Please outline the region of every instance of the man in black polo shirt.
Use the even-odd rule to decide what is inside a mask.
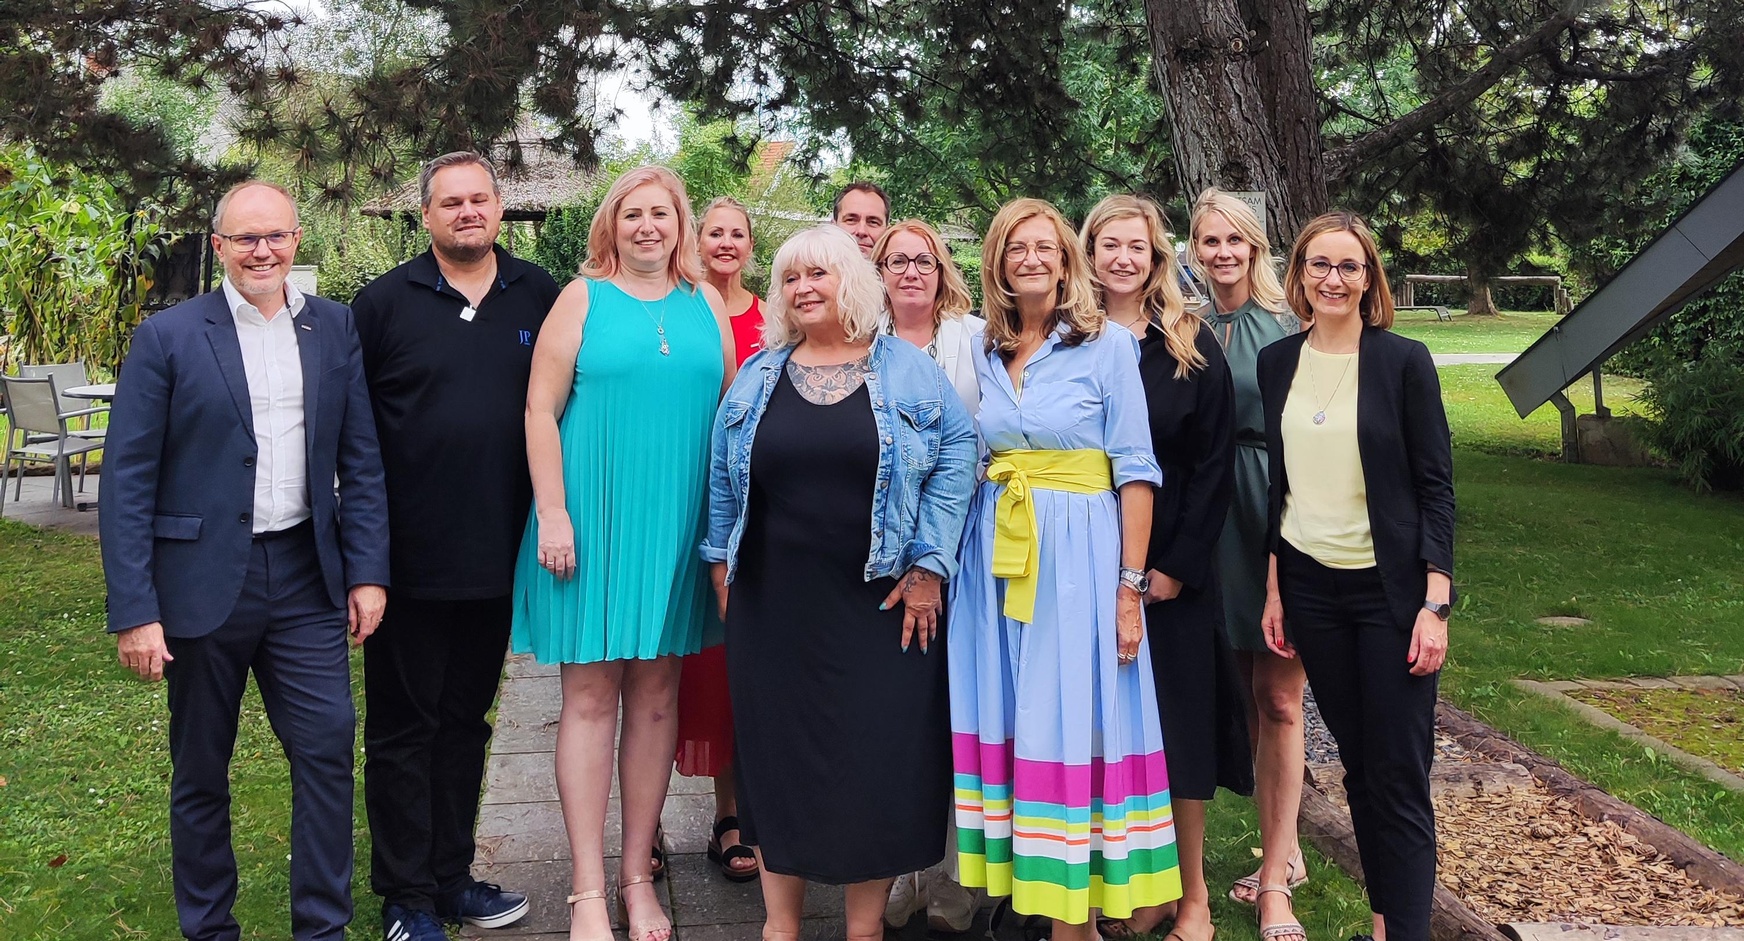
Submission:
[[[371,887],[382,897],[384,941],[442,941],[441,919],[497,928],[519,920],[529,908],[525,896],[472,879],[473,836],[491,727],[485,717],[496,695],[509,633],[514,563],[532,499],[522,422],[535,337],[560,288],[546,271],[495,246],[503,211],[493,167],[477,154],[461,152],[436,158],[420,174],[423,220],[433,248],[366,285],[353,302],[387,479],[392,585],[389,613],[365,646],[365,799],[373,840]]]

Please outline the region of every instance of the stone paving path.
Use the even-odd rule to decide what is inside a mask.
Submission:
[[[561,691],[556,668],[536,665],[530,656],[511,656],[502,688],[478,829],[479,860],[474,873],[480,878],[529,895],[532,910],[519,924],[503,930],[466,929],[467,938],[567,938],[567,911],[563,900],[570,890],[570,863],[553,773],[553,754]],[[759,883],[729,884],[705,855],[706,843],[713,821],[712,780],[673,775],[662,819],[669,853],[668,874],[658,891],[674,922],[674,941],[754,941],[760,937],[763,913]],[[814,885],[808,895],[804,938],[837,941],[844,936],[841,889]],[[606,820],[607,878],[616,882],[620,836],[619,804],[615,786]],[[616,936],[625,937],[621,924]]]
[[[83,512],[62,507],[51,499],[53,481],[49,474],[23,476],[22,498],[15,501],[13,493],[19,482],[16,478],[5,482],[7,490],[5,504],[0,514],[6,520],[90,536],[97,536],[99,516],[95,507]],[[87,475],[84,492],[75,492],[75,501],[93,505],[97,502],[100,485],[100,476],[94,471]],[[77,469],[74,470],[74,487],[78,485]]]
[[[1514,353],[1439,353],[1431,355],[1436,366],[1471,365],[1482,365],[1487,364],[1504,365],[1512,362],[1520,354]]]

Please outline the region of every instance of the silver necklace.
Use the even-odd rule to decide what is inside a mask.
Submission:
[[[659,352],[663,355],[670,355],[670,348],[664,327],[664,320],[666,316],[670,293],[661,300],[660,314],[657,319],[649,308],[648,303],[640,298],[636,298],[641,306],[645,314],[656,327],[657,334],[659,338]]]
[[[1312,417],[1314,425],[1323,425],[1327,419],[1326,410],[1336,396],[1349,371],[1352,362],[1357,358],[1353,352],[1348,358],[1339,379],[1332,392],[1331,396],[1324,400],[1320,398],[1314,362],[1310,359],[1309,365],[1311,384],[1318,409]]]

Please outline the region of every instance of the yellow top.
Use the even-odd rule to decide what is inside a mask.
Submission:
[[[1031,488],[1093,494],[1112,490],[1113,481],[1111,465],[1106,452],[1096,449],[1054,450],[1014,450],[994,452],[986,475],[989,481],[1006,485],[996,504],[992,575],[1008,580],[1003,614],[1024,624],[1033,622],[1040,559],[1039,536]]]
[[[1373,542],[1357,434],[1358,354],[1323,354],[1305,342],[1280,420],[1288,482],[1282,510],[1281,537],[1325,567],[1340,569],[1361,569],[1375,566]]]

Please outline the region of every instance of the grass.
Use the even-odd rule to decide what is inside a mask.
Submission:
[[[1663,741],[1716,763],[1734,773],[1744,773],[1744,693],[1734,690],[1657,689],[1653,690],[1603,690],[1583,689],[1566,693],[1571,697],[1601,709]]]
[[[1525,419],[1519,418],[1494,378],[1499,365],[1459,365],[1440,367],[1437,371],[1455,447],[1491,454],[1547,458],[1561,455],[1560,413],[1550,403],[1542,406]],[[1605,402],[1617,416],[1642,415],[1643,409],[1636,397],[1644,385],[1638,380],[1622,377],[1607,377],[1604,381]],[[1591,382],[1580,382],[1568,389],[1568,397],[1581,415],[1594,413]]]
[[[1435,353],[1517,353],[1523,351],[1562,318],[1553,312],[1504,312],[1492,317],[1470,317],[1465,311],[1454,309],[1452,322],[1439,322],[1432,311],[1402,311],[1395,318],[1394,331],[1424,342]]]
[[[0,648],[0,852],[0,939],[159,939],[179,936],[169,885],[167,712],[162,684],[137,683],[116,664],[113,640],[103,632],[103,583],[94,540],[0,521],[0,634],[8,639]],[[251,683],[244,705],[232,776],[236,847],[241,887],[236,912],[246,938],[285,938],[288,934],[288,768]],[[359,787],[356,820],[358,926],[372,929],[378,915],[366,879],[369,846]],[[354,687],[360,687],[361,659],[354,657]]]

